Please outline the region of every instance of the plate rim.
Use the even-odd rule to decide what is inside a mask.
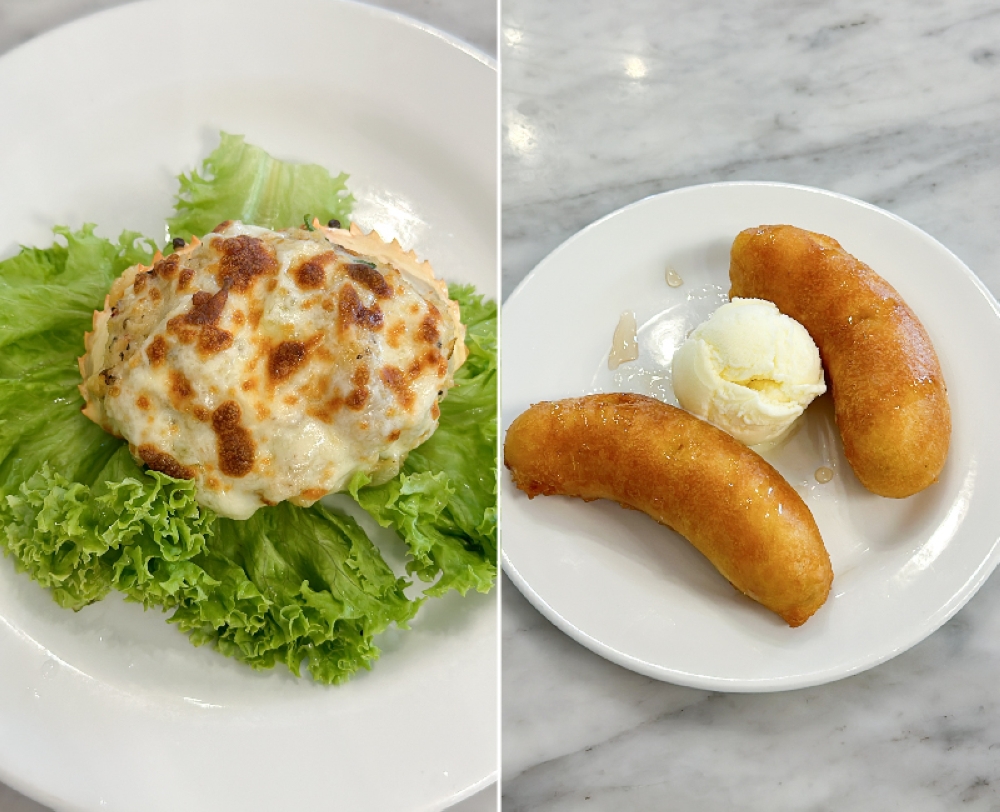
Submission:
[[[434,36],[492,69],[498,72],[499,61],[475,45],[431,24],[396,10],[373,5],[363,0],[326,0],[330,3],[352,6],[372,15],[394,20],[398,23]],[[140,13],[133,10],[143,7],[158,6],[168,7],[174,0],[126,0],[118,5],[90,10],[31,36],[0,54],[0,63],[25,49],[32,47],[35,43],[55,35],[61,35],[65,30],[78,25],[88,24],[96,18],[124,13],[127,8],[129,13]],[[224,2],[224,0],[201,0],[205,2]]]
[[[645,676],[685,687],[731,693],[764,693],[781,692],[827,684],[858,674],[882,664],[915,646],[937,631],[970,601],[1000,563],[1000,528],[995,528],[989,550],[959,590],[934,612],[931,619],[907,639],[903,645],[890,648],[874,657],[864,658],[848,668],[828,668],[797,675],[744,680],[724,677],[699,675],[649,662],[603,642],[568,620],[534,589],[510,558],[503,542],[503,522],[501,522],[501,549],[502,569],[529,603],[558,629],[589,650],[615,664]],[[860,207],[897,223],[921,238],[930,240],[958,266],[992,311],[995,318],[1000,322],[1000,302],[963,260],[933,236],[909,221],[881,207],[836,191],[802,184],[768,180],[739,180],[711,182],[680,187],[644,196],[602,216],[575,232],[544,256],[522,279],[503,303],[504,310],[522,295],[536,275],[557,255],[588,236],[598,227],[654,200],[694,193],[737,188],[782,189],[832,198],[849,205]],[[505,432],[506,426],[501,418],[501,432]],[[503,390],[501,386],[501,410],[503,402]]]

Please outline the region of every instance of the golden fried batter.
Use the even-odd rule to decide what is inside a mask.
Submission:
[[[590,500],[607,498],[643,512],[687,538],[737,589],[779,615],[791,626],[800,626],[826,601],[833,577],[829,557],[813,517],[798,493],[760,456],[724,432],[684,411],[652,398],[629,394],[609,394],[536,404],[514,420],[505,437],[504,460],[517,486],[530,496],[562,494]]]
[[[837,424],[844,444],[845,455],[861,483],[871,492],[888,497],[905,497],[917,493],[936,481],[945,463],[950,440],[951,420],[945,384],[936,353],[925,329],[894,288],[866,265],[846,252],[833,238],[786,225],[747,229],[737,236],[731,251],[730,296],[767,299],[806,327],[819,349],[833,397]]]

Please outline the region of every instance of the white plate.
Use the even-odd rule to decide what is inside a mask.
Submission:
[[[531,602],[563,631],[601,655],[636,672],[680,684],[727,691],[772,691],[815,685],[856,673],[895,656],[936,630],[972,596],[998,562],[1000,525],[1000,427],[992,417],[1000,397],[1000,321],[995,300],[959,259],[922,231],[885,211],[831,192],[773,183],[731,183],[686,188],[642,200],[584,229],[541,262],[503,307],[502,419],[505,427],[531,403],[596,392],[631,391],[657,395],[675,404],[667,369],[672,347],[723,300],[728,289],[729,248],[739,230],[762,224],[789,223],[831,235],[893,284],[922,320],[936,346],[948,386],[954,424],[951,453],[939,483],[906,501],[885,499],[865,492],[844,460],[827,396],[810,406],[803,427],[785,445],[765,455],[803,496],[815,516],[831,556],[836,579],[828,603],[800,629],[790,629],[778,617],[737,593],[684,539],[640,514],[605,501],[590,503],[559,497],[525,498],[504,475],[502,537],[505,570]],[[642,356],[612,373],[606,368],[611,336],[621,312],[636,312]],[[836,470],[833,482],[818,485],[813,473],[824,464]],[[668,265],[685,280],[677,289],[664,283]],[[649,347],[658,343],[669,349],[658,356]]]
[[[18,244],[49,245],[52,224],[99,223],[99,232],[110,236],[127,227],[154,234],[172,208],[176,173],[193,168],[215,146],[219,129],[241,134],[278,155],[350,172],[359,221],[416,248],[447,279],[470,281],[492,296],[496,290],[496,76],[494,65],[455,42],[388,12],[329,0],[303,0],[287,8],[266,0],[181,1],[131,4],[69,25],[8,54],[0,63],[0,256],[11,256]],[[495,780],[497,760],[497,604],[495,594],[429,601],[409,632],[393,632],[379,640],[384,653],[373,669],[341,687],[324,687],[279,670],[259,674],[207,648],[196,649],[161,616],[112,597],[76,614],[60,609],[42,589],[0,557],[0,779],[59,810],[205,810],[254,809],[439,810]]]

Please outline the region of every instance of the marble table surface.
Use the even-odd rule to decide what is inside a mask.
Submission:
[[[470,44],[494,59],[497,55],[497,0],[365,0],[370,4],[397,12],[430,25]],[[13,48],[55,27],[91,13],[122,4],[128,0],[0,0],[0,55]],[[47,812],[48,809],[0,782],[0,812]],[[451,808],[452,812],[486,812],[497,809],[497,788],[494,784]]]
[[[572,234],[598,218],[646,195],[698,183],[738,180],[783,181],[831,189],[888,209],[938,238],[1000,296],[1000,6],[976,0],[865,3],[855,0],[792,3],[781,0],[578,3],[571,0],[504,0],[501,11],[503,292],[506,298],[532,267]],[[775,694],[720,694],[657,682],[609,663],[557,631],[505,579],[502,616],[502,793],[505,812],[575,810],[768,810],[906,809],[912,812],[1000,809],[1000,576],[996,573],[952,620],[923,642],[875,669],[828,685]]]

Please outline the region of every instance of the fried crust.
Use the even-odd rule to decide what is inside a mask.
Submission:
[[[799,626],[817,611],[829,594],[833,576],[829,557],[812,514],[798,493],[763,458],[724,432],[684,411],[652,398],[629,394],[608,394],[535,404],[514,420],[505,437],[504,463],[511,472],[514,484],[528,495],[569,495],[589,501],[604,498],[641,511],[685,537],[741,592],[779,615],[791,626]]]
[[[923,490],[937,480],[947,458],[951,432],[951,418],[945,382],[936,352],[923,325],[895,289],[865,264],[848,253],[833,238],[786,225],[751,228],[738,234],[731,249],[730,296],[767,299],[806,327],[819,349],[829,383],[846,458],[862,484],[874,494],[901,499]]]

